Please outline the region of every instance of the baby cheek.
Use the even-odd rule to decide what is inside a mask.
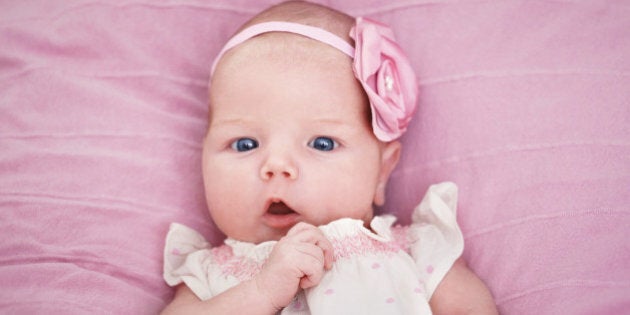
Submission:
[[[335,197],[330,199],[333,214],[336,218],[347,217],[358,219],[372,218],[371,217],[373,210],[372,206],[374,197],[374,190],[373,185],[354,181],[350,181],[343,184],[343,188],[339,187],[331,193],[335,195]]]
[[[203,176],[204,183],[207,192],[230,192],[234,186],[234,184],[239,184],[238,188],[247,182],[254,172],[246,163],[239,163],[227,159],[215,158],[213,159],[208,159],[204,161]]]

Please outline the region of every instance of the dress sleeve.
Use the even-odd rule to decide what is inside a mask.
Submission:
[[[163,276],[168,285],[175,286],[181,283],[185,283],[202,301],[211,298],[212,294],[210,290],[208,273],[209,267],[212,262],[212,256],[209,248],[209,244],[202,235],[192,229],[180,224],[172,223],[167,234],[164,252],[164,263]]]
[[[424,284],[427,300],[431,298],[433,293],[453,264],[462,254],[464,242],[463,237],[456,220],[457,186],[450,181],[430,186],[422,201],[414,210],[412,217],[412,224],[409,230],[410,251],[420,274],[420,281]]]

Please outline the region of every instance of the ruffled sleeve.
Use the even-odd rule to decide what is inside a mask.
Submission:
[[[424,285],[427,299],[430,299],[433,293],[453,264],[462,254],[464,242],[463,237],[456,220],[457,186],[450,181],[430,186],[422,201],[415,209],[412,216],[412,224],[409,230],[410,252],[419,270],[420,280]]]
[[[180,224],[172,223],[166,238],[166,242],[164,252],[164,265],[163,276],[168,285],[175,286],[181,283],[185,283],[202,301],[210,298],[214,295],[210,291],[208,272],[212,259],[211,251],[209,249],[209,244],[202,235],[192,229]]]

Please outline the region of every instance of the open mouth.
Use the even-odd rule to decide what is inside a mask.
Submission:
[[[297,223],[300,219],[299,213],[294,210],[286,204],[279,200],[277,200],[270,203],[265,214],[262,217],[263,222],[269,227],[276,229],[284,230],[288,229]]]
[[[288,206],[283,202],[279,201],[281,202],[272,202],[268,208],[267,213],[274,215],[287,215],[295,213],[295,211]]]

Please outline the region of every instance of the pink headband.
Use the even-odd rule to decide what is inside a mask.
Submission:
[[[271,32],[285,32],[297,34],[325,43],[341,51],[353,59],[354,55],[354,48],[344,40],[333,34],[323,29],[306,25],[296,23],[288,22],[273,21],[253,25],[245,29],[237,34],[228,41],[215,59],[212,68],[211,73],[213,73],[218,62],[225,52],[249,39],[261,34]]]
[[[359,17],[349,33],[356,43],[354,48],[343,39],[321,28],[296,23],[275,21],[256,24],[244,29],[229,40],[214,60],[211,70],[212,75],[218,62],[225,52],[251,38],[264,33],[273,32],[285,32],[297,34],[325,43],[339,50],[353,59],[353,69],[355,76],[361,83],[369,99],[372,112],[372,125],[375,136],[382,141],[391,141],[400,137],[406,130],[409,122],[415,111],[418,91],[417,80],[409,61],[395,40],[393,32],[390,28],[378,22]]]

